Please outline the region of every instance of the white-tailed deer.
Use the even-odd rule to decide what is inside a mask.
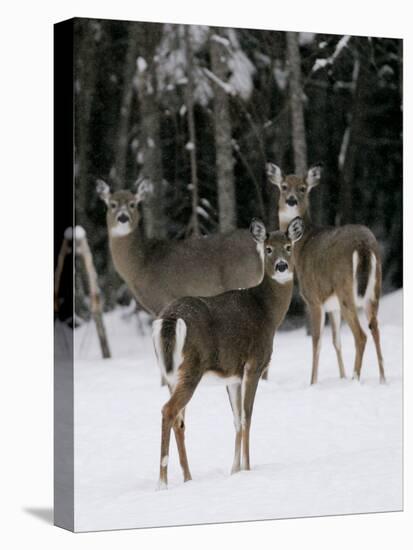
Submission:
[[[246,288],[257,285],[261,281],[263,274],[263,245],[254,243],[250,236],[248,229],[234,231],[230,233],[183,240],[159,240],[146,238],[141,221],[141,216],[138,206],[148,191],[150,184],[147,180],[142,181],[136,193],[124,190],[111,193],[110,187],[100,179],[97,184],[97,193],[107,206],[107,225],[111,255],[117,272],[126,283],[140,305],[156,316],[164,307],[175,299],[185,296],[213,296],[231,289]]]
[[[184,481],[191,479],[184,441],[184,416],[185,408],[202,379],[211,379],[226,385],[234,418],[235,434],[235,451],[231,473],[250,469],[249,440],[251,418],[256,390],[261,375],[268,367],[272,353],[275,332],[285,317],[292,297],[293,281],[293,267],[292,252],[293,244],[303,235],[303,221],[299,217],[290,223],[286,232],[277,231],[268,235],[262,222],[254,219],[249,228],[255,242],[265,247],[265,272],[261,283],[253,288],[229,291],[218,296],[206,298],[187,297],[179,299],[168,306],[153,324],[153,337],[155,350],[161,371],[170,389],[171,397],[162,410],[162,425],[159,487],[164,489],[167,485],[167,470],[171,429],[174,429]]]
[[[380,381],[385,383],[385,377],[377,316],[381,291],[381,264],[378,243],[370,230],[362,225],[345,225],[341,227],[317,227],[311,223],[309,209],[309,191],[319,183],[321,175],[321,166],[317,165],[310,168],[305,178],[292,175],[284,176],[278,166],[268,163],[267,172],[270,182],[279,188],[279,222],[281,231],[287,226],[290,220],[297,216],[304,217],[305,229],[303,237],[294,250],[294,261],[301,294],[307,305],[311,318],[313,349],[311,384],[317,383],[321,340],[325,319],[325,312],[329,313],[332,329],[333,342],[337,355],[340,377],[345,378],[345,373],[341,350],[340,327],[342,315],[353,333],[356,351],[353,377],[359,380],[366,341],[366,336],[359,321],[357,308],[364,308],[376,349],[379,367]]]

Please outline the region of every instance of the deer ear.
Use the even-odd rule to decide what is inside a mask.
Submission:
[[[110,188],[108,184],[104,181],[100,179],[98,179],[96,183],[96,191],[99,197],[108,205],[111,194]]]
[[[286,234],[290,241],[294,243],[301,239],[303,235],[305,227],[303,219],[300,217],[295,217],[289,224],[287,228]]]
[[[283,178],[281,169],[276,165],[271,163],[267,163],[266,166],[266,172],[270,182],[275,185],[280,189],[281,189],[281,185]]]
[[[319,184],[321,176],[322,166],[323,165],[319,164],[312,166],[308,171],[306,181],[308,186],[308,190],[309,190]]]
[[[146,178],[144,179],[138,179],[136,183],[135,183],[137,190],[135,194],[136,199],[138,203],[143,201],[153,190],[153,185],[150,181],[150,180]]]
[[[267,238],[267,234],[266,229],[264,224],[261,220],[254,218],[251,222],[250,227],[249,229],[255,241],[259,243],[263,243],[266,239]]]

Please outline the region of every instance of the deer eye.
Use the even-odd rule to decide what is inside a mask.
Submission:
[[[285,249],[287,253],[291,253],[292,248],[290,244],[287,244],[285,247]]]
[[[131,202],[130,204],[129,202],[129,207],[130,209],[134,209],[136,205],[135,202]]]
[[[306,192],[306,186],[301,186],[300,189],[301,192],[304,193]]]
[[[287,184],[282,184],[281,187],[283,191],[286,191],[287,189]]]
[[[110,201],[110,206],[113,210],[116,209],[117,205],[117,203],[113,201],[111,203]]]
[[[266,252],[268,255],[272,254],[273,249],[270,247],[266,247]]]

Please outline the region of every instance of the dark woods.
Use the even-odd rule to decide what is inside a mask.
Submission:
[[[364,223],[373,230],[382,247],[385,290],[400,287],[402,283],[402,44],[400,40],[329,35],[80,19],[75,23],[75,135],[76,223],[84,227],[88,235],[107,309],[112,308],[121,297],[123,285],[112,267],[108,252],[104,205],[95,193],[96,178],[103,178],[115,189],[132,188],[139,177],[149,177],[153,184],[153,193],[144,206],[145,231],[150,236],[176,239],[248,226],[253,217],[261,217],[270,228],[277,227],[276,190],[265,179],[266,160],[274,161],[287,172],[303,172],[309,164],[322,160],[324,167],[322,183],[312,195],[312,216],[316,222],[325,224]],[[78,315],[87,314],[79,292],[76,305]]]

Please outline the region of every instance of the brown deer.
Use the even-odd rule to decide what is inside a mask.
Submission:
[[[378,244],[372,232],[364,225],[345,225],[341,227],[317,227],[311,223],[309,208],[309,192],[319,183],[321,175],[321,165],[316,165],[310,168],[305,178],[294,175],[284,176],[278,166],[268,163],[267,172],[270,182],[279,188],[279,224],[282,231],[295,216],[304,217],[305,229],[303,237],[294,250],[294,261],[301,294],[308,307],[312,328],[313,354],[311,384],[316,384],[318,377],[318,368],[322,334],[325,320],[325,312],[329,313],[332,329],[333,342],[337,355],[340,377],[344,379],[345,373],[341,350],[340,327],[342,315],[353,333],[356,351],[353,377],[359,380],[366,341],[366,336],[359,321],[357,308],[362,308],[365,312],[376,349],[381,383],[385,383],[385,377],[377,316],[381,291],[381,263]]]
[[[141,306],[154,315],[158,314],[164,307],[175,299],[185,296],[212,296],[231,289],[246,288],[257,285],[262,280],[264,251],[262,243],[254,243],[247,229],[233,232],[183,240],[159,240],[146,238],[142,225],[139,204],[150,190],[150,184],[147,179],[141,182],[136,193],[124,190],[111,193],[109,185],[102,180],[98,180],[97,193],[107,206],[107,225],[111,255],[117,272],[126,283]]]
[[[234,419],[235,433],[235,451],[231,473],[250,469],[249,438],[252,411],[258,382],[262,374],[268,367],[272,353],[274,334],[286,315],[292,297],[293,283],[293,244],[303,235],[303,222],[299,217],[289,224],[286,232],[277,231],[268,235],[262,222],[254,219],[249,228],[255,243],[265,246],[265,272],[261,283],[253,288],[230,291],[214,297],[184,297],[170,304],[153,324],[153,338],[156,355],[163,376],[167,381],[172,396],[162,409],[162,427],[159,488],[167,488],[167,471],[171,428],[174,429],[184,481],[191,480],[184,440],[184,416],[185,408],[201,380],[209,379],[226,385]],[[241,444],[242,448],[242,467],[241,462]]]

